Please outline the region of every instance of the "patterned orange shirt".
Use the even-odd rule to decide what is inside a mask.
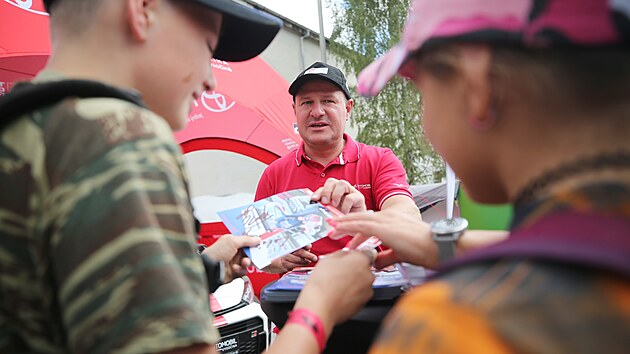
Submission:
[[[453,353],[628,353],[630,349],[630,275],[617,269],[627,269],[630,258],[627,246],[630,241],[630,228],[618,228],[617,239],[610,244],[605,244],[606,225],[599,225],[602,233],[590,236],[595,253],[602,250],[619,264],[620,268],[609,268],[589,263],[583,265],[578,257],[572,261],[556,260],[552,257],[512,256],[476,260],[453,267],[426,284],[415,289],[403,297],[388,316],[371,350],[371,354]],[[615,218],[626,226],[630,220],[630,189],[628,184],[600,183],[561,193],[516,212],[513,230],[529,226],[550,215],[563,212],[598,213]],[[573,245],[566,242],[566,251],[571,255]]]

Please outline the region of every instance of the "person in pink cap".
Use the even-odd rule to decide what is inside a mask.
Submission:
[[[441,0],[416,0],[412,4],[401,42],[359,74],[358,92],[366,96],[375,96],[396,73],[412,80],[423,96],[424,131],[435,148],[452,167],[470,195],[480,203],[512,203],[515,209],[508,239],[499,242],[467,239],[455,235],[463,229],[451,229],[451,239],[462,253],[449,260],[438,259],[436,226],[387,212],[350,214],[336,219],[336,236],[354,234],[356,245],[368,235],[376,235],[393,250],[392,260],[439,266],[441,271],[430,281],[407,294],[390,313],[370,353],[619,353],[630,349],[630,143],[630,0]]]

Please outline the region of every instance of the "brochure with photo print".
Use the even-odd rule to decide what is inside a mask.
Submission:
[[[279,280],[270,286],[269,290],[275,290],[298,291],[303,288],[314,268],[312,267],[300,267],[288,272],[282,276]],[[372,286],[374,289],[383,288],[400,287],[406,285],[408,281],[399,270],[393,267],[390,267],[386,269],[372,269],[375,279]]]
[[[250,236],[260,236],[262,240],[258,246],[245,249],[245,251],[257,268],[261,269],[269,265],[273,259],[283,256],[325,237],[333,229],[326,220],[343,214],[336,208],[316,202],[311,202],[312,191],[308,189],[295,189],[297,190],[286,191],[241,207],[218,212],[220,218],[231,233],[235,235]]]

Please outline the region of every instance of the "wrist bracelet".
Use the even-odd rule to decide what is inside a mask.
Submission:
[[[292,323],[301,325],[309,329],[314,335],[319,347],[321,353],[324,349],[326,344],[326,335],[324,327],[322,322],[318,315],[311,311],[303,308],[299,308],[290,312],[289,317],[285,325]]]

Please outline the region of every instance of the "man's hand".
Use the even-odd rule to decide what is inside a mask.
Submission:
[[[353,212],[362,211],[366,211],[365,198],[362,193],[357,190],[348,182],[344,180],[339,180],[334,178],[330,178],[325,182],[324,186],[315,191],[311,197],[311,200],[320,202],[323,204],[328,204],[338,209],[345,214]]]
[[[389,209],[378,212],[354,213],[332,219],[336,230],[328,237],[336,239],[350,235],[354,237],[347,246],[352,249],[356,247],[372,235],[378,237],[389,249],[378,254],[375,265],[378,269],[402,261],[431,268],[435,268],[438,264],[437,247],[431,238],[430,225],[416,216]]]
[[[204,250],[202,254],[208,256],[216,261],[221,261],[225,262],[226,268],[225,281],[226,283],[235,278],[243,276],[247,274],[247,267],[251,266],[251,261],[245,254],[242,248],[247,247],[257,246],[261,241],[259,237],[245,236],[223,235],[213,244]]]
[[[263,270],[268,273],[282,273],[287,272],[297,267],[302,267],[307,265],[318,260],[318,257],[314,254],[309,252],[311,245],[309,245],[297,250],[292,253],[276,259],[272,261],[271,265],[267,266]]]

